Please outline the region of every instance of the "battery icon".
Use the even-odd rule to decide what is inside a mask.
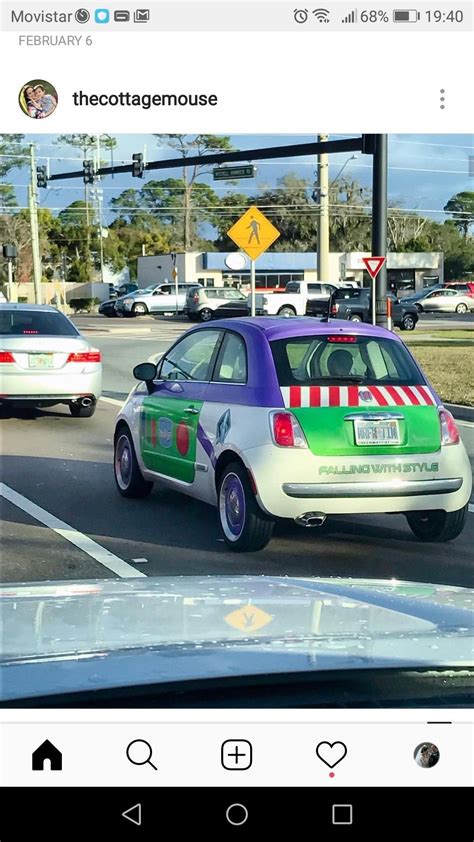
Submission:
[[[407,9],[401,9],[393,11],[393,18],[394,22],[416,22],[420,20],[420,14],[417,10]]]

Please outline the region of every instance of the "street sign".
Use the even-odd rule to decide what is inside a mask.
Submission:
[[[213,180],[233,180],[247,178],[252,178],[255,176],[257,168],[253,165],[243,165],[239,166],[235,166],[221,167],[213,169]]]
[[[273,620],[273,616],[257,606],[250,604],[235,610],[229,614],[224,618],[227,623],[239,631],[243,631],[254,632],[269,624]]]
[[[377,276],[382,268],[386,260],[386,256],[379,256],[375,257],[365,257],[361,259],[365,265],[370,277],[374,280]]]
[[[277,240],[280,235],[278,230],[256,206],[251,206],[227,232],[228,236],[233,240],[239,248],[243,251],[254,261],[262,254]]]

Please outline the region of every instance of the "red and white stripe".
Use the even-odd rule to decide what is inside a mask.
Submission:
[[[436,400],[430,389],[425,385],[411,386],[395,386],[391,385],[367,386],[351,385],[347,386],[298,386],[280,387],[285,407],[289,408],[310,407],[354,407],[391,406],[436,405]],[[368,393],[371,395],[370,400],[361,398]]]

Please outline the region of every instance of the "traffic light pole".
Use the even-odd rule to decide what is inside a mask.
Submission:
[[[386,133],[374,136],[373,170],[372,225],[372,256],[387,256],[387,150],[388,146]],[[375,306],[376,324],[387,328],[387,265],[385,261],[376,278],[375,287],[376,299]]]
[[[34,145],[30,144],[30,158],[31,180],[29,187],[29,206],[32,254],[34,283],[35,297],[36,304],[42,304],[41,280],[42,274],[39,238],[38,216],[37,211],[38,207],[37,176]]]
[[[318,155],[318,197],[319,207],[317,240],[318,246],[318,281],[328,282],[331,280],[329,269],[329,161],[327,153],[322,153]],[[318,143],[327,143],[329,138],[327,134],[318,136]]]

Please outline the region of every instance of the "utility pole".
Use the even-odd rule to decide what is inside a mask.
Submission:
[[[35,296],[35,301],[38,305],[42,303],[41,281],[42,275],[41,259],[40,252],[38,218],[38,205],[37,176],[34,144],[30,144],[30,160],[31,180],[28,191],[32,253]]]
[[[379,134],[374,136],[373,165],[373,194],[372,201],[373,209],[372,246],[372,256],[387,257],[387,176],[388,146],[386,134]],[[387,328],[387,261],[385,261],[376,278],[376,324]]]
[[[328,282],[331,281],[329,267],[329,162],[327,153],[322,153],[317,156],[317,187],[319,203],[318,235],[317,239],[318,245],[318,281]],[[326,134],[318,135],[318,142],[327,142],[330,137]]]

